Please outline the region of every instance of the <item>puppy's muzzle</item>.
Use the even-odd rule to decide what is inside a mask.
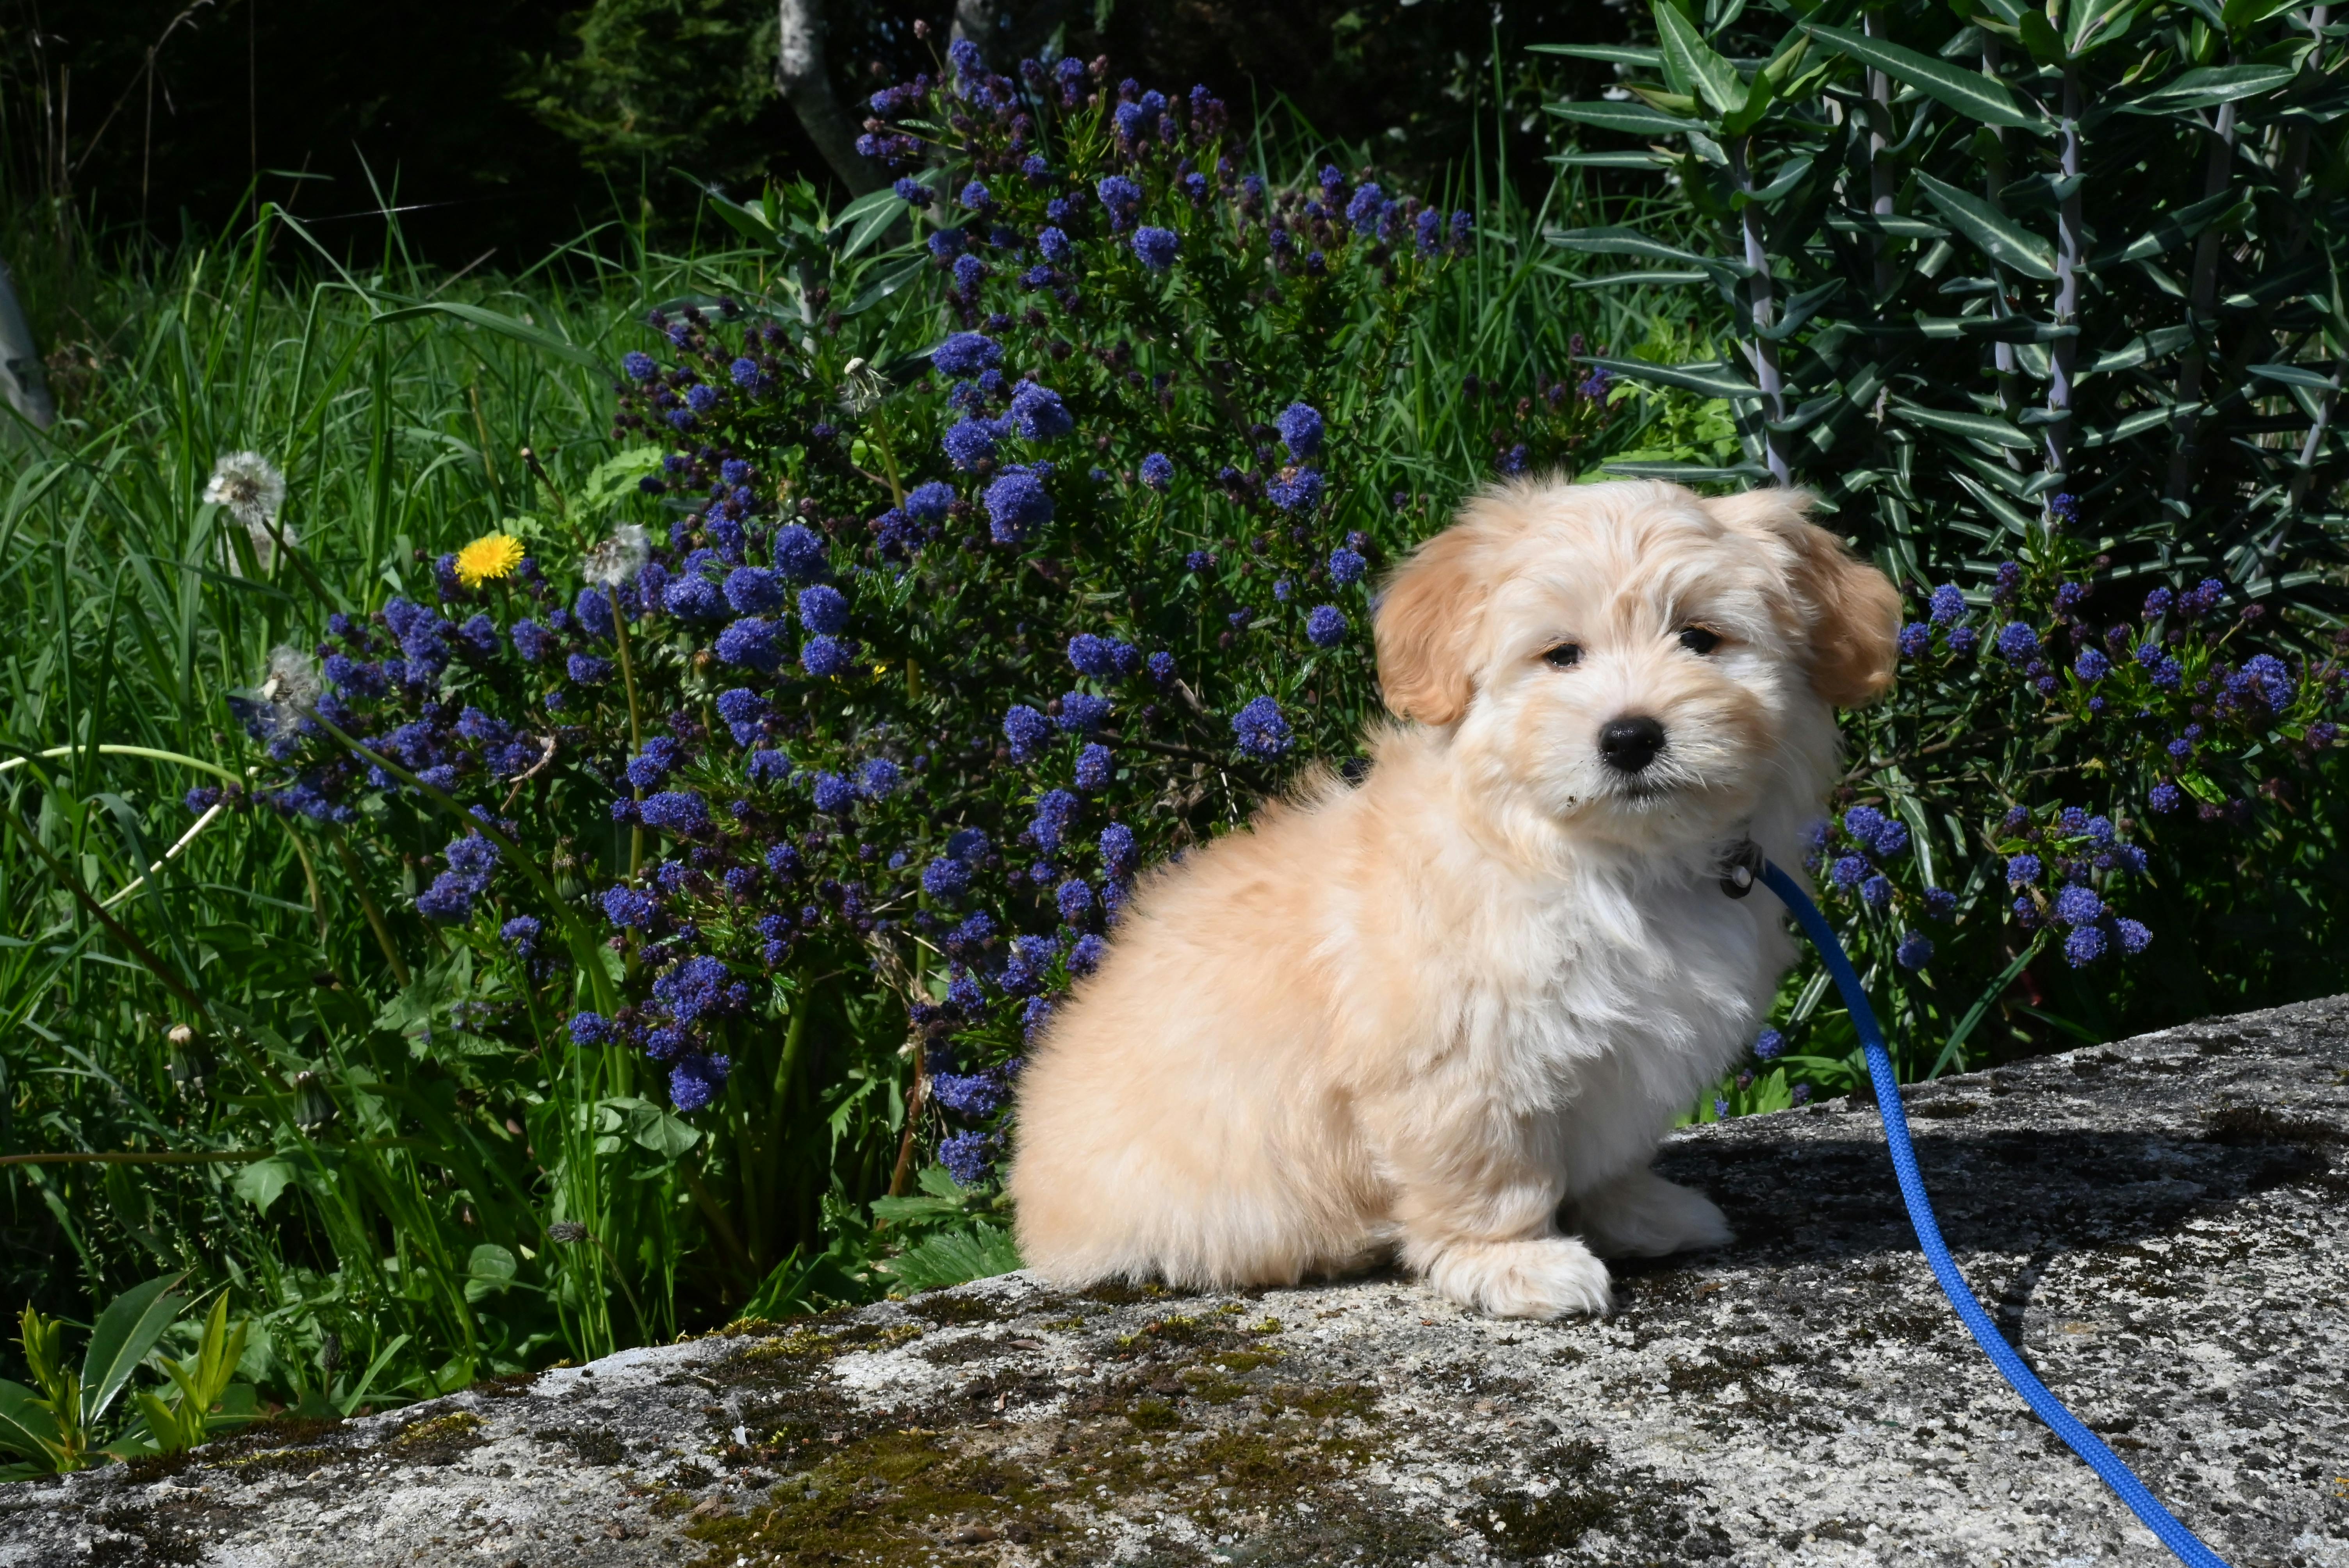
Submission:
[[[1599,731],[1598,745],[1601,761],[1609,769],[1627,775],[1638,774],[1651,765],[1666,746],[1666,731],[1660,722],[1644,715],[1610,719]]]

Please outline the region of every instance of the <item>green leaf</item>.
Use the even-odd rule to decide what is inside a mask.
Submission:
[[[1537,44],[1528,46],[1528,51],[1661,70],[1661,51],[1655,48],[1626,45],[1568,45]]]
[[[1023,1264],[1009,1233],[984,1221],[975,1221],[968,1230],[943,1231],[897,1256],[877,1265],[878,1271],[892,1278],[905,1295],[1014,1272]]]
[[[296,1173],[293,1165],[284,1159],[273,1157],[243,1165],[232,1181],[232,1191],[265,1214],[276,1199],[294,1180]]]
[[[1744,108],[1748,95],[1734,68],[1707,45],[1686,16],[1668,0],[1656,0],[1653,9],[1664,68],[1681,78],[1718,114],[1726,116]]]
[[[574,503],[581,511],[598,511],[637,490],[637,480],[662,467],[663,455],[657,446],[630,447],[593,469]]]
[[[1820,308],[1840,293],[1845,280],[1838,278],[1800,293],[1784,302],[1782,314],[1770,328],[1759,335],[1773,341],[1783,341],[1807,323]]]
[[[1775,201],[1790,191],[1810,172],[1815,160],[1809,156],[1804,155],[1788,160],[1767,184],[1754,191],[1747,199],[1753,201],[1765,203]]]
[[[962,1215],[969,1211],[967,1198],[885,1196],[872,1200],[869,1207],[875,1220],[901,1225]]]
[[[935,1162],[923,1168],[916,1175],[916,1183],[923,1191],[934,1197],[953,1199],[960,1202],[967,1200],[968,1191],[959,1184],[943,1164]]]
[[[1593,357],[1585,362],[1591,366],[1607,369],[1610,374],[1627,379],[1676,387],[1713,397],[1756,400],[1763,396],[1758,388],[1731,374],[1726,366],[1714,363],[1665,366],[1642,360]]]
[[[1546,243],[1581,253],[1632,256],[1643,259],[1682,263],[1710,269],[1725,264],[1722,260],[1702,256],[1651,237],[1636,230],[1619,226],[1567,230],[1550,229],[1543,231]]]
[[[133,1371],[151,1353],[162,1334],[188,1305],[187,1298],[171,1293],[184,1274],[175,1274],[147,1281],[123,1293],[102,1312],[92,1328],[82,1371],[83,1425],[93,1428],[125,1386]]]
[[[2240,34],[2301,5],[2305,0],[2228,0],[2221,12],[2225,26],[2230,32]]]
[[[2223,191],[2162,216],[2149,229],[2117,252],[2094,256],[2089,264],[2093,268],[2144,260],[2164,253],[2196,237],[2214,222],[2220,222],[2238,205],[2249,210],[2250,203],[2232,191]]]
[[[2329,393],[2338,389],[2337,379],[2308,366],[2286,364],[2256,364],[2246,367],[2251,376],[2284,385]]]
[[[1692,94],[1675,92],[1636,82],[1626,84],[1630,91],[1653,108],[1671,114],[1696,117],[1699,109],[1699,101]]]
[[[516,1276],[518,1265],[514,1254],[504,1246],[484,1242],[474,1246],[469,1255],[464,1295],[469,1303],[479,1303],[490,1295],[502,1294],[512,1285]]]
[[[846,316],[857,315],[880,303],[922,275],[927,264],[926,256],[915,256],[885,271],[879,278],[866,287],[842,314]]]
[[[1670,166],[1671,160],[1661,160],[1655,152],[1634,151],[1572,152],[1550,155],[1545,160],[1561,167],[1632,169],[1647,170]]]
[[[1588,290],[1622,286],[1678,285],[1708,281],[1712,274],[1700,270],[1654,270],[1640,272],[1622,273],[1574,280],[1567,285],[1572,290]]]
[[[2073,0],[2067,17],[2064,45],[2069,57],[2076,60],[2125,36],[2142,0],[2116,0],[2101,11],[2096,10],[2095,0]]]
[[[1545,105],[1547,111],[1562,119],[1602,129],[1640,136],[1678,135],[1702,129],[1693,122],[1640,104],[1599,101],[1596,102],[1560,102]]]
[[[2002,83],[1982,73],[1885,40],[1842,29],[1811,24],[1806,30],[1847,57],[1879,70],[1975,121],[1998,126],[2044,131],[2045,121],[2024,109]]]
[[[907,222],[908,208],[891,188],[885,187],[851,204],[836,217],[833,232],[837,233],[840,226],[854,218],[855,225],[839,253],[843,262],[857,257],[901,222]],[[876,201],[886,196],[886,203]]]
[[[2078,433],[2078,445],[2085,449],[2095,449],[2126,440],[2168,424],[2178,415],[2199,412],[2204,406],[2199,403],[2181,406],[2166,406],[2145,409],[2130,414],[2109,427],[2087,427]]]
[[[2148,92],[2116,106],[2118,112],[2135,115],[2164,115],[2235,101],[2287,85],[2299,72],[2290,66],[2252,64],[2202,67],[2187,71]]]
[[[367,325],[381,325],[431,315],[449,316],[506,336],[568,362],[600,370],[609,369],[604,358],[548,331],[503,314],[467,303],[438,301],[409,305],[373,315]]]
[[[1889,405],[1892,413],[1905,421],[2013,449],[2032,449],[2039,444],[2006,420],[1984,414],[1971,414],[1929,408],[1896,398]]]
[[[1959,1059],[1964,1042],[1998,998],[2037,954],[2046,937],[2043,930],[1977,998],[1952,1031],[1940,1057],[1930,1072],[1925,1075],[1928,1079],[1937,1078]]]
[[[637,1097],[607,1099],[601,1104],[620,1113],[627,1138],[637,1145],[670,1162],[683,1156],[701,1137],[699,1130],[664,1108]]]
[[[2019,38],[2035,60],[2045,65],[2062,65],[2071,58],[2063,39],[2058,36],[2042,10],[2033,7],[2025,9],[2018,25]]]
[[[2097,353],[2075,369],[2075,381],[2084,379],[2089,375],[2130,368],[2169,355],[2189,345],[2195,338],[2195,329],[2189,324],[2154,329],[2114,348]]]
[[[1951,232],[1941,225],[1914,216],[1850,212],[1833,215],[1826,220],[1828,227],[1839,232],[1866,233],[1898,239],[1943,239]]]
[[[1745,135],[1765,118],[1774,101],[1775,84],[1767,74],[1757,73],[1747,87],[1744,103],[1725,115],[1723,121],[1723,129],[1725,136],[1735,137]]]
[[[53,1413],[33,1390],[12,1381],[0,1378],[0,1449],[23,1455],[45,1473],[56,1470],[54,1448],[63,1444],[63,1434]]]
[[[1707,483],[1736,484],[1759,482],[1770,477],[1767,469],[1756,464],[1715,465],[1621,459],[1604,462],[1599,466],[1606,473],[1631,478],[1643,478],[1686,485]]]
[[[1952,227],[1996,262],[2036,281],[2054,282],[2056,276],[2053,246],[1978,198],[1921,171],[1918,176],[1920,190]]]

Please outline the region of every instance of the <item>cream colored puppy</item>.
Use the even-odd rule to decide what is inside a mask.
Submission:
[[[1021,1077],[1011,1191],[1021,1253],[1041,1276],[1070,1286],[1119,1277],[1206,1287],[1283,1283],[1394,1255],[1446,1296],[1494,1314],[1540,1318],[1609,1306],[1607,1255],[1657,1255],[1730,1239],[1715,1204],[1649,1171],[1662,1131],[1740,1057],[1795,952],[1775,899],[1723,895],[1723,850],[1748,835],[1783,866],[1799,863],[1798,830],[1819,814],[1838,752],[1832,709],[1867,702],[1891,684],[1899,599],[1892,583],[1804,517],[1809,497],[1782,490],[1710,500],[1665,483],[1516,483],[1488,492],[1398,569],[1375,617],[1384,701],[1404,721],[1372,737],[1368,779],[1352,789],[1330,775],[1141,885],[1100,967],[1061,1007]]]

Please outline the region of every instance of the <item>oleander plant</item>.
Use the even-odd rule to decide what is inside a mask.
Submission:
[[[1704,290],[1724,311],[1719,356],[1701,363],[1600,357],[1599,369],[1714,400],[1738,429],[1732,460],[1622,465],[1689,481],[1798,483],[1913,595],[1899,691],[1847,727],[1854,765],[1813,865],[1889,1004],[1913,1073],[1948,1069],[1992,1005],[2074,1037],[2111,1038],[2133,1020],[2197,1016],[2245,993],[2219,976],[2294,975],[2297,992],[2338,985],[2344,861],[2336,797],[2342,612],[2349,603],[2349,447],[2333,419],[2349,338],[2337,266],[2349,199],[2349,52],[2322,8],[2196,0],[1656,2],[1647,43],[1558,48],[1614,66],[1616,87],[1552,111],[1624,148],[1586,147],[1571,163],[1670,177],[1641,222],[1552,228],[1562,251],[1645,264],[1594,281],[1619,288]],[[1816,970],[1797,976],[1755,1065],[1712,1109],[1755,1108],[1857,1078],[1851,1031]]]

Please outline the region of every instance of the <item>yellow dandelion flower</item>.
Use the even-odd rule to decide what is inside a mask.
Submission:
[[[485,582],[508,576],[523,558],[524,548],[518,539],[500,533],[493,533],[473,541],[457,553],[454,567],[459,579],[467,587],[477,587]]]

